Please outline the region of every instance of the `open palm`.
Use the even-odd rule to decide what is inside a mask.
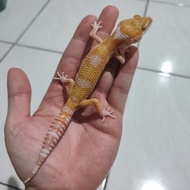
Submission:
[[[67,189],[78,190],[87,190],[96,189],[109,171],[113,163],[117,153],[120,141],[122,129],[122,118],[124,107],[138,60],[138,50],[134,47],[130,47],[130,51],[126,55],[126,63],[122,66],[112,57],[102,76],[97,86],[91,96],[99,99],[102,106],[106,108],[109,107],[114,110],[115,119],[107,117],[103,124],[95,108],[91,106],[77,111],[74,115],[70,124],[65,134],[49,157],[42,166],[34,178],[26,185],[26,189],[61,190]],[[8,153],[14,167],[19,177],[23,182],[29,176],[39,155],[44,137],[51,123],[63,106],[67,98],[66,93],[66,88],[62,87],[61,83],[56,80],[52,81],[37,111],[32,115],[30,115],[30,107],[31,91],[30,84],[24,72],[19,69],[11,69],[8,74],[8,97],[9,103],[7,119],[5,126],[5,140]],[[82,20],[62,57],[57,69],[60,72],[64,71],[70,78],[74,78],[80,65],[81,61],[85,55],[96,43],[89,40],[90,25],[97,18],[94,16],[87,16]],[[118,14],[118,10],[114,7],[109,6],[104,9],[99,18],[103,23],[103,27],[97,34],[104,39],[110,34],[115,24]]]

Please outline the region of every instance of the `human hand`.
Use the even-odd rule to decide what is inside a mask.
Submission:
[[[79,190],[87,190],[96,189],[108,173],[115,159],[119,146],[122,129],[122,118],[126,100],[137,64],[138,58],[138,50],[134,47],[130,47],[130,51],[126,55],[126,63],[122,66],[116,59],[111,58],[97,86],[91,96],[99,99],[103,107],[110,107],[115,110],[114,114],[116,118],[108,118],[102,123],[100,118],[95,108],[91,106],[77,111],[73,117],[71,122],[66,132],[54,150],[31,181],[25,185],[27,190],[37,190],[41,189],[46,190],[62,190],[66,189]],[[11,69],[8,74],[8,113],[5,128],[5,141],[8,153],[16,172],[23,182],[30,174],[39,155],[43,140],[48,129],[54,119],[66,101],[66,91],[58,81],[53,79],[39,107],[33,115],[30,114],[30,109],[31,89],[30,84],[24,72],[19,69]],[[85,55],[96,43],[89,40],[90,27],[96,18],[95,16],[87,16],[82,20],[62,57],[58,66],[57,71],[64,71],[70,78],[74,78],[80,65],[82,59]],[[103,10],[98,20],[102,21],[103,27],[97,34],[103,39],[110,35],[118,16],[118,10],[114,7],[109,6]]]

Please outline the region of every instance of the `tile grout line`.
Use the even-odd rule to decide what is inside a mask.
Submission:
[[[0,41],[1,43],[10,44],[11,45],[7,52],[4,54],[0,60],[0,65],[1,63],[6,56],[7,56],[14,46],[14,43],[4,42],[5,41]]]
[[[190,76],[184,75],[173,73],[166,73],[159,70],[146,68],[144,67],[137,67],[137,69],[151,72],[155,73],[160,74],[171,76],[177,77],[185,79],[190,79]]]
[[[107,188],[107,184],[109,179],[110,171],[107,176],[103,182],[104,182],[103,186],[101,190],[106,190]]]
[[[150,0],[147,0],[146,3],[144,13],[143,17],[144,16],[145,17],[147,13],[148,8]]]
[[[38,47],[28,45],[20,44],[16,43],[18,44],[15,44],[11,42],[0,40],[0,43],[8,44],[13,46],[13,44],[15,48],[15,46],[31,49],[38,50],[46,52],[56,53],[59,54],[63,54],[63,51],[65,50],[61,51],[50,49],[49,49]],[[1,63],[1,58],[0,61]]]
[[[4,42],[7,43],[12,44],[12,46],[10,48],[5,54],[0,61],[0,65],[1,63],[10,52],[17,44],[18,42],[28,30],[30,27],[36,20],[42,12],[47,6],[50,2],[52,0],[48,0],[44,5],[43,7],[42,5],[42,7],[36,15],[31,21],[28,25],[20,35],[14,43]]]
[[[7,51],[2,57],[1,59],[0,57],[0,65],[2,61],[7,53],[10,52],[11,48],[12,50],[13,43],[8,42],[0,40],[0,43],[7,44],[11,45],[10,46]]]
[[[64,53],[61,51],[49,49],[47,49],[39,47],[32,46],[28,45],[20,44],[16,44],[16,46],[21,47],[27,48],[30,49],[38,50],[48,52],[62,54]]]
[[[11,42],[2,40],[0,40],[0,43],[3,43],[13,45],[15,43]]]
[[[149,4],[149,1],[151,0],[146,0],[146,3],[143,15],[144,18],[146,16]],[[140,45],[140,42],[138,42],[137,47],[138,49]]]
[[[152,0],[150,0],[150,2],[155,3],[163,4],[167,5],[171,5],[181,7],[190,7],[190,5],[181,3],[175,3],[162,1]]]
[[[0,186],[1,185],[12,188],[16,190],[23,190],[19,188],[12,185],[9,185],[2,182],[0,182]]]

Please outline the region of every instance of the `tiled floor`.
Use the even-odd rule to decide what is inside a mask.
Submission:
[[[123,133],[121,145],[118,156],[109,176],[105,190],[177,190],[181,189],[185,190],[189,190],[190,184],[190,152],[189,148],[190,142],[189,134],[190,116],[190,103],[189,99],[190,95],[190,56],[189,52],[190,46],[190,26],[189,22],[190,14],[190,4],[189,0],[155,0],[146,2],[142,0],[106,0],[101,2],[89,0],[74,1],[50,0],[8,0],[7,8],[0,14],[0,128],[0,190],[13,190],[13,187],[23,189],[23,185],[16,175],[7,155],[4,143],[4,135],[3,128],[6,116],[7,108],[6,76],[9,68],[14,67],[18,67],[24,70],[30,79],[33,90],[32,99],[32,112],[36,109],[48,86],[61,55],[69,41],[77,25],[82,18],[88,14],[93,14],[98,15],[104,6],[111,4],[117,6],[120,11],[120,16],[118,20],[137,14],[146,15],[150,15],[155,21],[139,46],[140,54],[139,64],[130,93],[125,111]]]

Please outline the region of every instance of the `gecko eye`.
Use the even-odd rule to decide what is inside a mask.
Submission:
[[[152,20],[148,21],[150,22],[146,22],[146,23],[143,27],[142,25],[142,29],[145,33],[147,31],[150,26],[152,22]]]
[[[147,29],[149,25],[148,21],[143,27],[142,25],[142,29],[143,31],[147,30]]]

